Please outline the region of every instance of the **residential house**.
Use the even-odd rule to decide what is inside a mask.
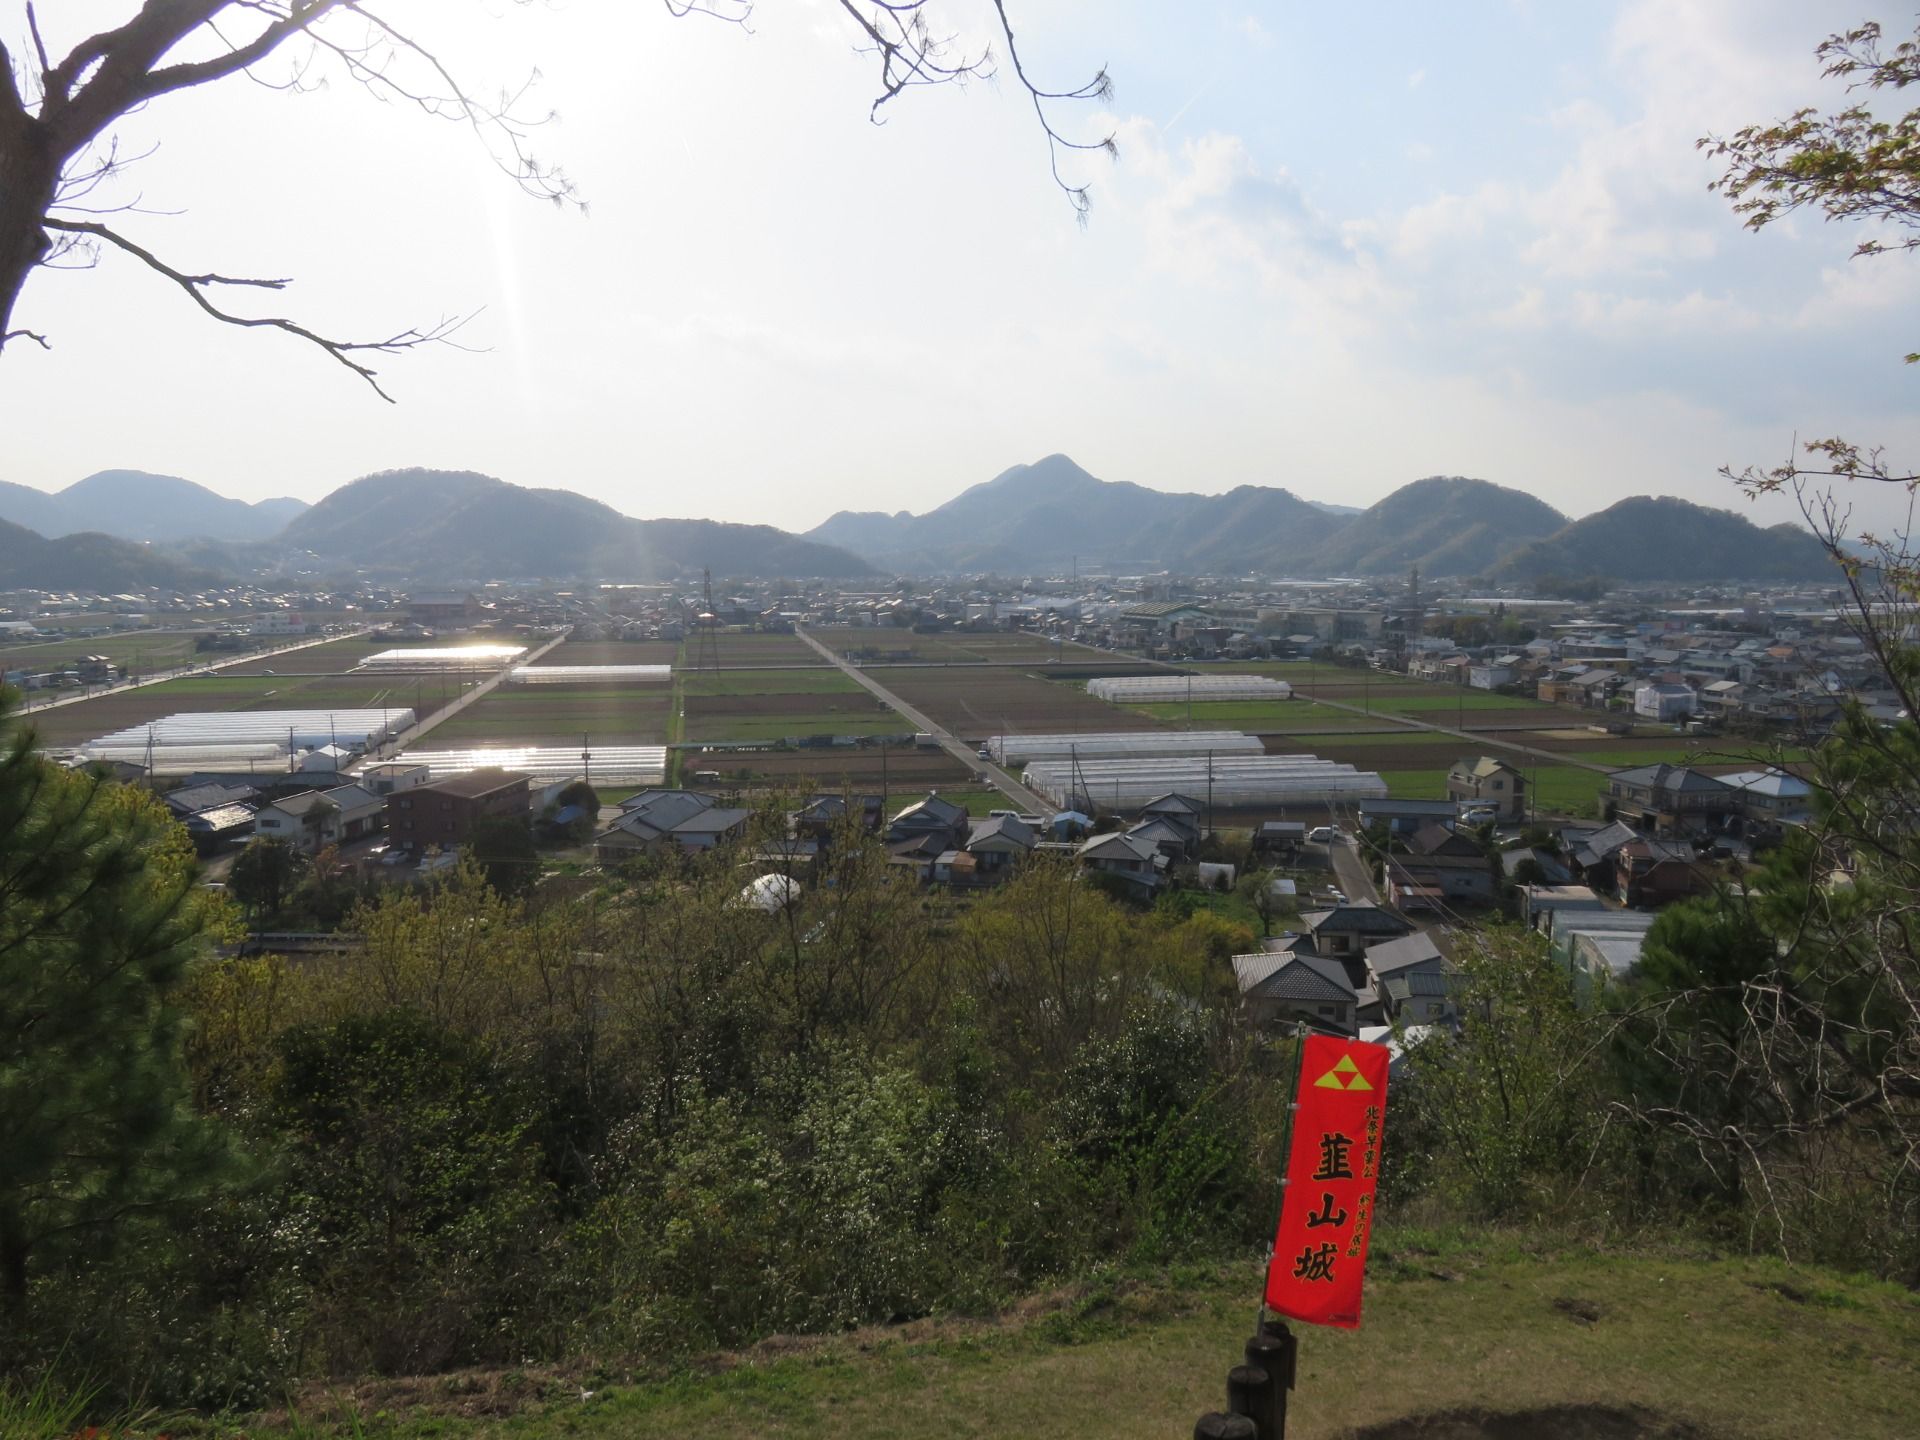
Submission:
[[[1414,973],[1441,975],[1446,971],[1445,960],[1429,934],[1417,931],[1409,935],[1369,946],[1365,952],[1366,984],[1360,995],[1359,1020],[1364,1024],[1371,1020],[1395,1018],[1390,1006],[1392,998],[1386,988],[1387,983]]]
[[[1812,817],[1812,787],[1808,782],[1781,770],[1769,768],[1742,772],[1719,777],[1720,781],[1738,793],[1742,810],[1749,821],[1778,824],[1803,824]]]
[[[986,881],[1006,878],[1020,862],[1033,852],[1038,842],[1038,837],[1032,827],[1016,817],[1003,815],[973,822],[968,842],[963,853],[974,862],[976,879]]]
[[[1384,825],[1391,835],[1409,836],[1426,824],[1436,822],[1450,823],[1457,818],[1458,806],[1451,800],[1405,800],[1389,798],[1378,800],[1362,800],[1358,812],[1362,829],[1369,829],[1376,825]]]
[[[1612,814],[1640,828],[1654,830],[1718,819],[1741,809],[1741,793],[1699,770],[1662,763],[1611,772],[1601,797]]]
[[[1492,862],[1484,853],[1467,856],[1440,854],[1424,856],[1407,854],[1390,856],[1385,867],[1388,900],[1401,911],[1438,913],[1457,905],[1485,906],[1493,904],[1499,895]]]
[[[1284,857],[1297,851],[1304,845],[1307,827],[1304,822],[1265,821],[1256,826],[1252,838],[1252,849],[1255,854],[1272,854]]]
[[[1193,844],[1196,848],[1203,832],[1206,809],[1204,802],[1178,793],[1168,793],[1148,802],[1140,808],[1137,818],[1139,822],[1162,820],[1177,825],[1191,834]]]
[[[323,791],[315,789],[284,797],[260,808],[255,814],[255,832],[259,837],[284,842],[309,855],[315,854],[328,845],[337,843],[340,837],[338,808]]]
[[[1352,1036],[1356,1028],[1357,997],[1339,961],[1309,953],[1282,951],[1232,957],[1232,962],[1244,1015],[1249,1023],[1259,1030],[1299,1022],[1324,1033]]]
[[[1679,683],[1655,683],[1638,686],[1634,692],[1633,709],[1635,714],[1642,718],[1668,723],[1677,721],[1692,715],[1696,708],[1696,694],[1690,686]]]
[[[964,849],[970,832],[968,813],[964,807],[941,797],[936,793],[929,793],[925,798],[898,811],[889,822],[885,838],[889,845],[925,836],[933,836],[943,840],[942,849]]]
[[[1429,823],[1413,833],[1406,841],[1408,851],[1413,855],[1422,856],[1442,855],[1452,857],[1484,858],[1485,852],[1476,841],[1454,829],[1437,823]]]
[[[494,767],[487,767],[395,792],[385,797],[388,832],[395,843],[415,853],[431,848],[446,849],[469,842],[475,826],[485,819],[502,818],[525,822],[528,812],[529,778]]]
[[[795,835],[810,838],[824,845],[830,844],[839,830],[850,821],[866,834],[876,833],[883,817],[883,799],[876,795],[818,795],[788,817],[789,827]]]
[[[1167,862],[1156,845],[1128,834],[1110,833],[1089,838],[1078,846],[1074,853],[1080,863],[1098,872],[1120,877],[1139,889],[1149,892],[1158,887],[1164,878]]]
[[[1451,1021],[1456,1015],[1453,978],[1445,974],[1419,970],[1411,970],[1381,981],[1382,1007],[1386,1018],[1396,1023],[1430,1025]]]
[[[1613,855],[1616,891],[1628,906],[1652,908],[1706,892],[1711,886],[1711,873],[1698,862],[1690,845],[1640,837],[1619,848]]]
[[[1171,863],[1177,863],[1191,857],[1198,849],[1197,833],[1171,816],[1157,816],[1143,820],[1128,828],[1125,833],[1137,839],[1153,845]]]
[[[336,827],[339,840],[345,842],[361,839],[379,830],[384,818],[385,803],[383,798],[372,793],[361,785],[352,784],[325,791],[325,798],[336,806]]]
[[[476,620],[482,614],[481,605],[470,592],[438,592],[409,597],[407,604],[408,618],[418,624],[435,628],[461,628]]]
[[[208,808],[185,816],[182,822],[194,844],[196,853],[204,858],[217,854],[254,834],[255,812],[250,805],[234,803]]]
[[[619,805],[620,816],[594,839],[595,858],[602,863],[614,863],[669,846],[691,853],[710,850],[743,834],[752,815],[749,810],[720,806],[709,794],[687,790],[654,789],[638,792]]]
[[[165,805],[178,817],[185,817],[215,809],[244,804],[250,811],[260,792],[251,786],[214,783],[181,786],[164,796]]]
[[[431,770],[424,765],[396,761],[373,764],[363,767],[356,782],[373,794],[384,798],[400,791],[431,783]]]
[[[1497,820],[1510,823],[1524,819],[1526,812],[1526,778],[1522,772],[1507,762],[1493,757],[1481,756],[1457,760],[1450,769],[1447,779],[1448,796],[1458,804],[1493,807]]]

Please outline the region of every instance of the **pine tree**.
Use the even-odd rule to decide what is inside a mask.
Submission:
[[[174,996],[189,964],[222,922],[224,901],[193,886],[193,856],[184,831],[147,792],[56,767],[35,752],[31,733],[11,723],[11,695],[0,695],[0,1003],[0,1316],[19,1317],[33,1277],[82,1258],[95,1262],[128,1223],[205,1193],[230,1164],[218,1130],[192,1113],[179,1042],[183,1009]]]

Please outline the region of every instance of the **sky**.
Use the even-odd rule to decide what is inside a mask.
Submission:
[[[238,498],[319,497],[360,474],[407,465],[478,470],[522,485],[572,488],[637,516],[705,516],[806,530],[839,509],[925,511],[1012,465],[1064,451],[1099,477],[1183,492],[1278,484],[1310,499],[1362,506],[1425,474],[1466,474],[1527,490],[1576,516],[1634,494],[1671,494],[1779,521],[1788,502],[1747,502],[1718,469],[1784,461],[1796,436],[1841,434],[1909,455],[1919,449],[1915,258],[1849,259],[1863,232],[1800,215],[1753,235],[1706,186],[1717,172],[1694,140],[1842,98],[1811,57],[1818,39],[1866,16],[1825,0],[1458,0],[1455,4],[1007,0],[1030,75],[1061,90],[1110,68],[1113,103],[1055,107],[1063,132],[1116,139],[1120,155],[1062,162],[1093,198],[1084,226],[1054,183],[1030,106],[1009,78],[905,94],[871,124],[876,69],[832,0],[765,0],[745,27],[633,0],[387,0],[382,11],[423,38],[478,93],[534,82],[522,109],[556,117],[533,133],[537,155],[563,164],[589,205],[584,214],[526,198],[471,130],[386,102],[319,64],[300,93],[237,79],[158,101],[120,126],[122,154],[151,153],[94,203],[138,203],[113,223],[184,270],[293,277],[284,312],[324,332],[364,337],[467,314],[463,343],[377,360],[395,405],[293,338],[214,325],[165,282],[113,253],[92,270],[36,273],[13,317],[53,343],[0,354],[0,478],[51,490],[105,467],[179,474]],[[51,50],[126,18],[134,0],[68,0],[39,7]],[[931,0],[936,25],[974,43],[992,38],[987,0]],[[1904,496],[1850,495],[1865,528],[1904,520]],[[24,6],[0,0],[0,36],[22,54]]]

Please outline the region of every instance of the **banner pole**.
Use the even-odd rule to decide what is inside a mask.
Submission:
[[[1282,1144],[1280,1148],[1282,1174],[1280,1180],[1281,1192],[1270,1234],[1266,1271],[1271,1271],[1280,1222],[1284,1214],[1289,1180],[1285,1173],[1290,1155],[1295,1121],[1299,1108],[1299,1088],[1305,1060],[1304,1042],[1307,1028],[1304,1022],[1296,1022],[1295,1037],[1297,1051],[1286,1110]],[[1264,1271],[1260,1283],[1260,1297],[1253,1334],[1262,1335],[1266,1317],[1265,1296],[1267,1276]]]

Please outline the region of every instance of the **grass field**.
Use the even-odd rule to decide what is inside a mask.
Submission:
[[[1289,700],[1195,701],[1190,708],[1185,701],[1136,705],[1124,707],[1174,728],[1243,730],[1252,733],[1295,733],[1378,726],[1392,721],[1355,715],[1340,708],[1297,698]]]
[[[789,751],[741,751],[681,752],[683,773],[707,769],[719,773],[726,785],[768,790],[880,793],[883,789],[902,800],[930,788],[956,792],[973,781],[970,770],[943,752],[893,746],[823,748]]]
[[[672,664],[677,663],[680,647],[677,641],[583,641],[570,639],[536,662],[536,666],[557,665],[609,665]]]
[[[1145,730],[1171,728],[1147,715],[1086,696],[1084,690],[1014,667],[988,669],[893,668],[878,676],[890,691],[943,727],[972,743],[1000,733],[1052,733]]]
[[[1920,1400],[1920,1308],[1902,1288],[1764,1259],[1728,1259],[1681,1251],[1605,1252],[1535,1233],[1464,1238],[1401,1230],[1386,1222],[1375,1239],[1362,1328],[1349,1332],[1299,1326],[1299,1370],[1289,1409],[1288,1440],[1466,1440],[1479,1436],[1639,1440],[1805,1440],[1812,1436],[1910,1440]],[[1223,1408],[1225,1375],[1252,1324],[1259,1271],[1248,1263],[1110,1279],[1068,1289],[996,1320],[935,1319],[826,1339],[785,1339],[662,1377],[597,1371],[487,1373],[313,1390],[306,1415],[207,1427],[213,1433],[262,1440],[341,1434],[445,1440],[671,1439],[696,1434],[859,1440],[917,1436],[1012,1440],[1059,1435],[1148,1440],[1189,1435],[1199,1413]],[[1482,1424],[1446,1426],[1427,1417],[1476,1411]],[[325,1424],[323,1410],[355,1417]]]
[[[137,671],[166,670],[196,659],[218,659],[218,655],[198,655],[194,645],[204,630],[156,630],[128,632],[85,639],[60,640],[11,645],[0,649],[0,670],[24,669],[35,672],[63,669],[84,655],[105,655],[115,664]]]

